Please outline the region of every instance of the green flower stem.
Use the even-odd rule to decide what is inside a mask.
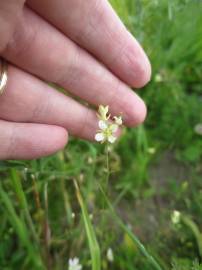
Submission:
[[[106,193],[108,191],[109,179],[110,175],[109,160],[109,145],[107,142],[106,147],[106,174],[107,172],[106,179]]]

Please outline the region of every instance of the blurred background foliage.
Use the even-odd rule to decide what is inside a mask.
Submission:
[[[138,92],[146,101],[148,108],[148,117],[144,125],[132,130],[125,129],[121,139],[110,151],[110,178],[108,190],[108,197],[121,218],[141,240],[147,249],[164,269],[183,270],[200,270],[202,257],[202,137],[195,132],[195,126],[202,122],[202,2],[197,0],[111,0],[112,4],[126,25],[141,43],[150,57],[153,69],[153,76],[150,84]],[[68,258],[78,256],[84,269],[91,269],[90,254],[80,208],[76,198],[73,180],[79,182],[98,240],[102,257],[102,269],[131,270],[139,269],[150,270],[152,265],[142,256],[137,247],[119,227],[108,209],[103,207],[103,198],[96,183],[102,182],[106,174],[106,157],[104,147],[72,138],[65,150],[53,156],[33,161],[0,161],[0,174],[1,178],[0,189],[0,270],[19,269],[68,269]],[[113,250],[114,258],[113,262],[108,262],[106,254],[109,247]],[[180,219],[176,221],[173,217],[176,209],[180,214]]]

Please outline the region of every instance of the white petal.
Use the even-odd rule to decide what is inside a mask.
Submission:
[[[98,124],[100,129],[102,130],[106,130],[108,126],[106,122],[102,120],[100,120]]]
[[[108,137],[108,141],[111,143],[114,143],[115,142],[117,138],[111,135],[111,136]]]
[[[79,260],[76,256],[73,261],[74,261],[74,265],[77,265],[79,262]]]
[[[111,129],[112,133],[116,132],[118,129],[118,125],[114,124],[111,124],[110,127],[110,131]]]
[[[73,266],[74,266],[74,260],[73,259],[69,259],[69,263],[68,261],[70,267]]]
[[[105,138],[104,134],[102,133],[97,133],[95,136],[95,140],[99,142],[102,142]]]

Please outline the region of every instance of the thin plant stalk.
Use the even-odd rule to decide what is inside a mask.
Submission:
[[[108,190],[109,182],[110,173],[109,160],[109,146],[107,142],[106,147],[106,175],[107,173],[106,178],[106,192]]]
[[[115,211],[106,194],[101,185],[98,183],[101,193],[102,193],[105,200],[110,210],[117,221],[119,225],[136,245],[144,256],[145,256],[153,267],[154,269],[158,270],[162,270],[162,268],[154,258],[150,253],[149,255],[149,253],[144,246],[140,241],[136,235],[126,226],[120,218]]]
[[[49,223],[48,216],[48,183],[45,183],[44,188],[44,203],[45,207],[44,222],[44,239],[45,249],[45,253],[47,268],[50,270],[52,269],[51,257],[49,248],[50,246],[50,234],[51,236]]]

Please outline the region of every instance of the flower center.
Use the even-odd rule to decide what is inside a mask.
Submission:
[[[112,130],[109,128],[108,128],[104,130],[104,135],[107,137],[109,137],[113,135]]]

